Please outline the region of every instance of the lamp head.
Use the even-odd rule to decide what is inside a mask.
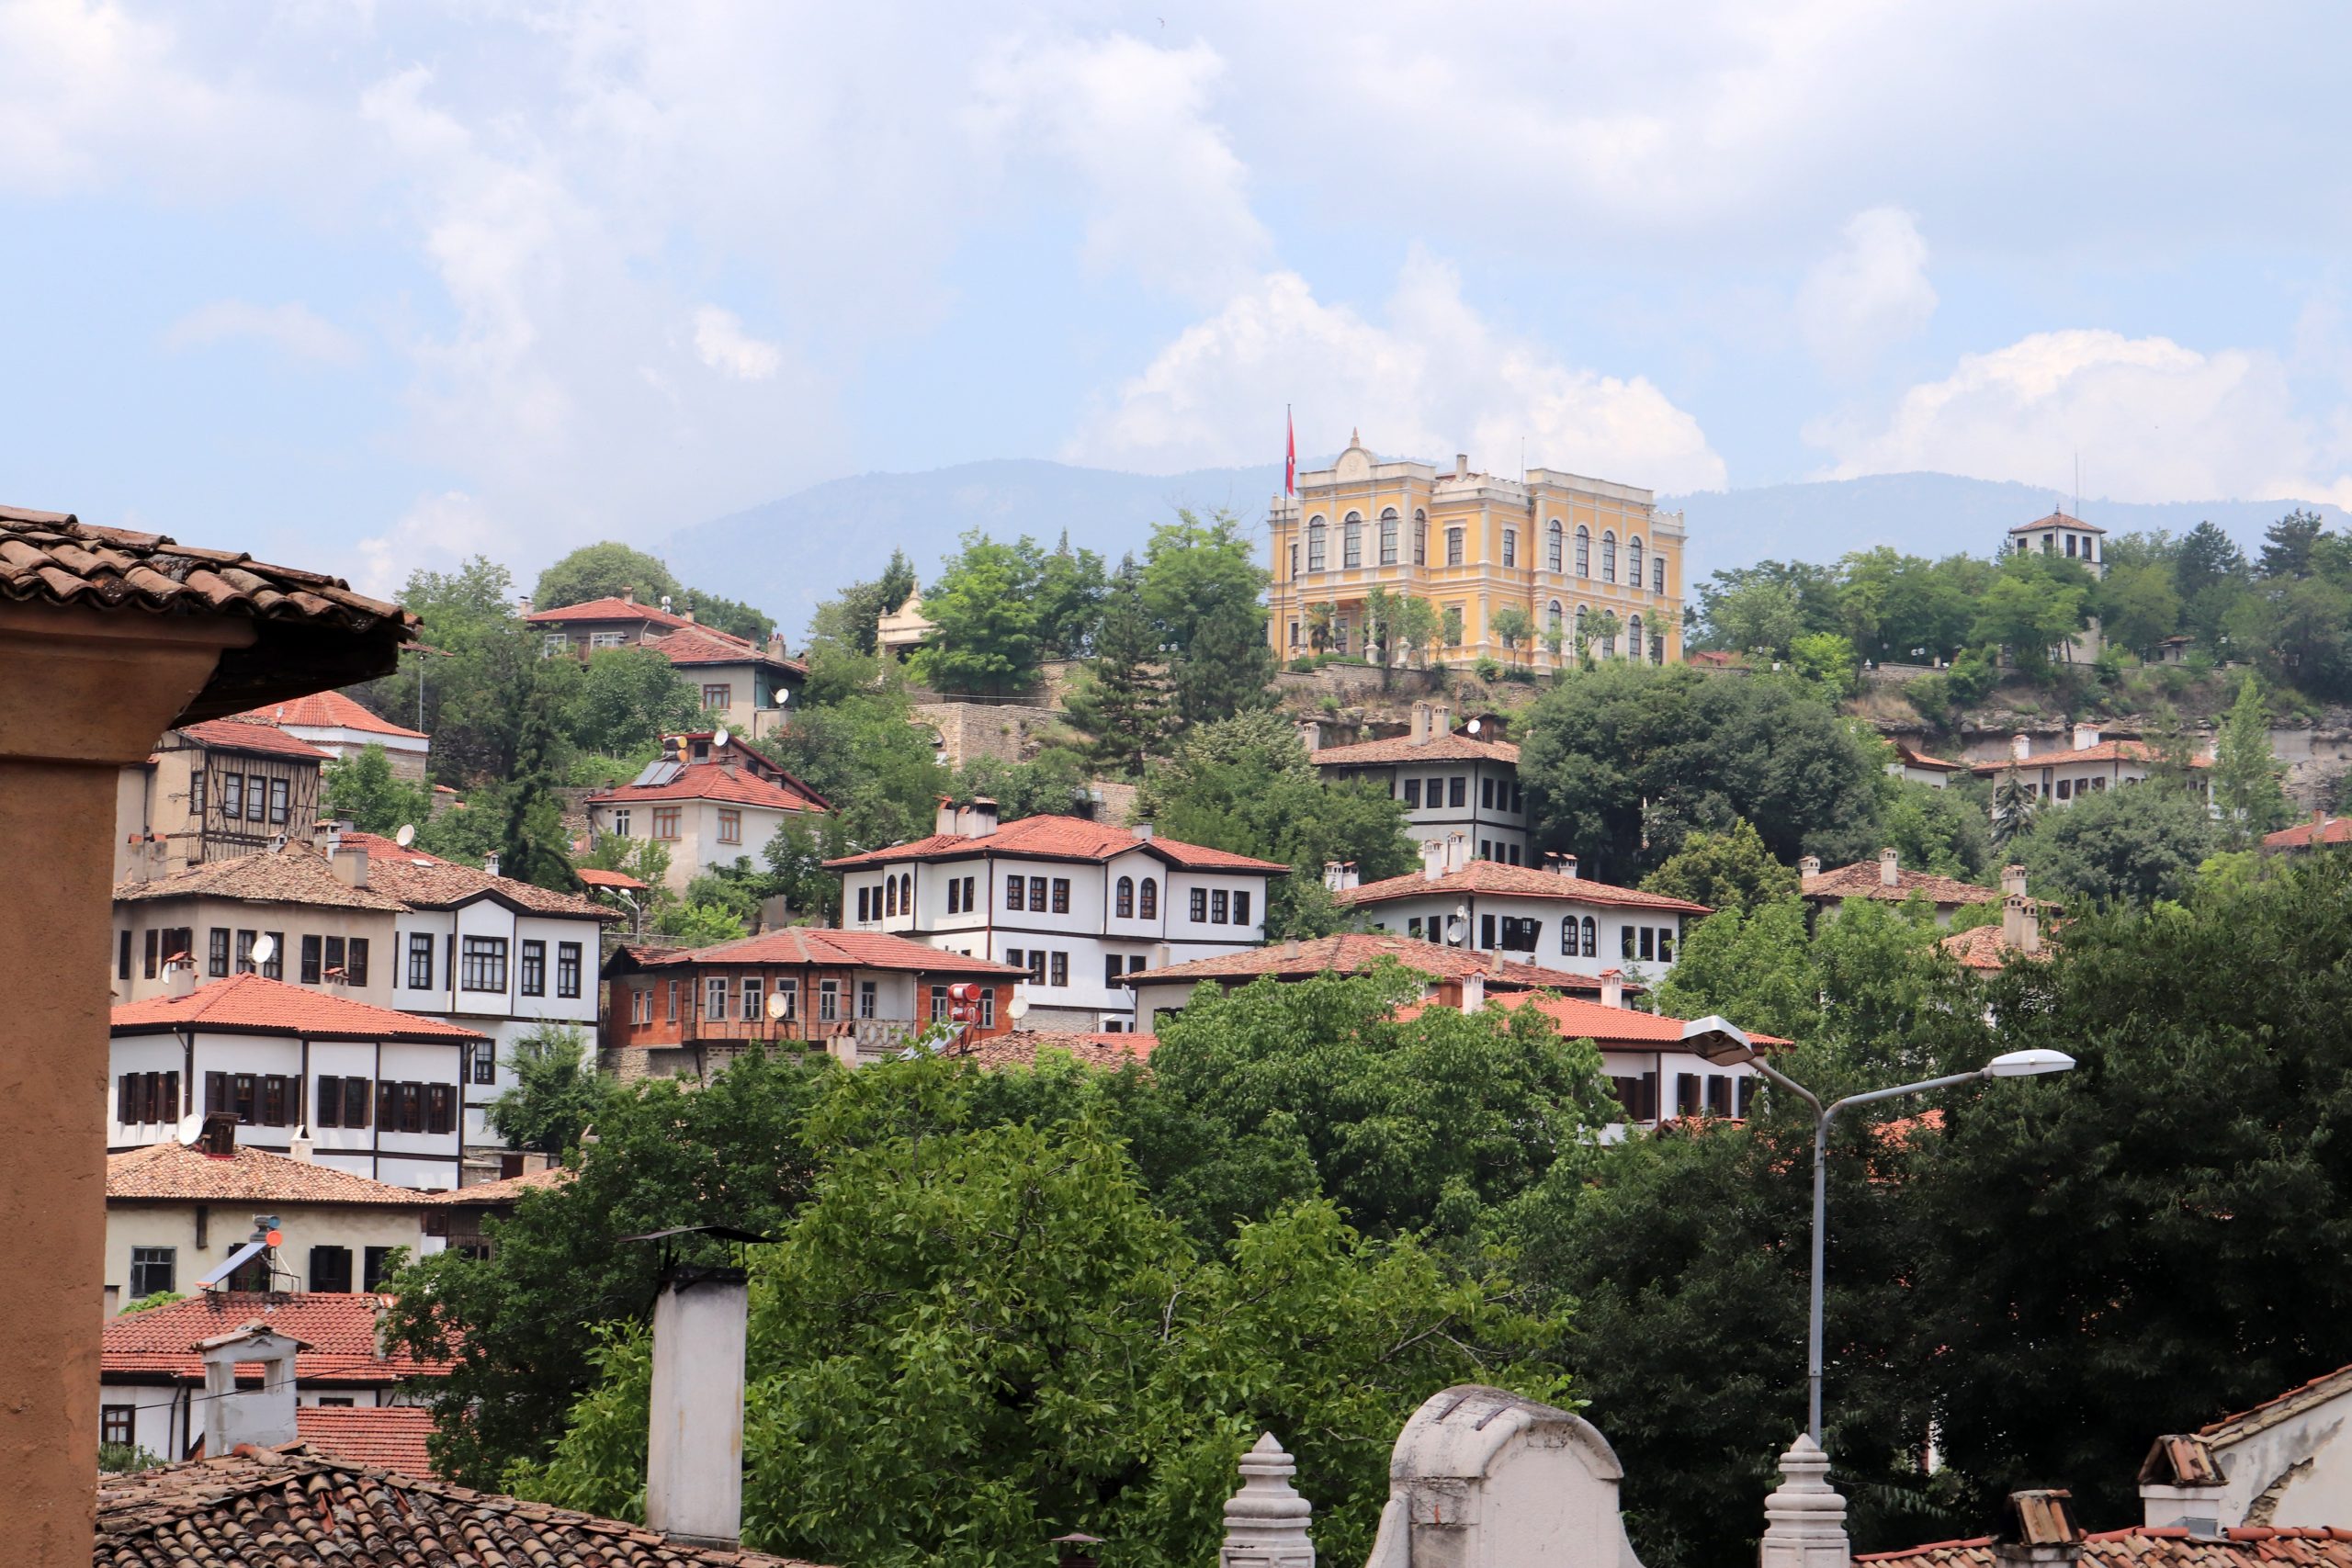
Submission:
[[[1680,1038],[1683,1045],[1716,1066],[1737,1066],[1752,1061],[1758,1054],[1745,1032],[1718,1015],[1710,1016],[1688,1022],[1683,1027]]]
[[[2064,1072],[2075,1066],[2075,1059],[2062,1052],[2043,1047],[2003,1054],[1986,1064],[1983,1071],[1989,1077],[2011,1077]]]

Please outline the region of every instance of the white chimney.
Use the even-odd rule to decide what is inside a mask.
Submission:
[[[1476,1014],[1483,1011],[1486,1004],[1485,977],[1483,972],[1474,971],[1464,977],[1462,984],[1462,1000],[1461,1010],[1465,1014]]]
[[[2010,750],[2012,759],[2018,761],[2024,761],[2031,756],[2031,737],[2025,733],[2013,734]]]
[[[2020,863],[2012,863],[2002,869],[2000,883],[2001,891],[2006,895],[2023,895],[2026,891],[2027,869]]]
[[[1573,880],[1579,876],[1579,859],[1572,853],[1562,853],[1559,858],[1559,874],[1566,878]]]
[[[1243,1486],[1224,1505],[1224,1537],[1216,1568],[1315,1568],[1316,1553],[1308,1530],[1312,1505],[1290,1484],[1297,1464],[1269,1431],[1239,1461]]]
[[[1449,702],[1433,702],[1430,705],[1430,730],[1429,738],[1431,741],[1442,739],[1452,734],[1453,712]]]
[[[1154,839],[1156,830],[1153,823],[1148,820],[1136,822],[1131,829],[1132,835],[1139,841],[1149,842]]]
[[[368,852],[363,844],[345,844],[332,839],[329,855],[331,867],[338,881],[356,888],[366,888],[368,878]]]
[[[636,602],[633,586],[625,586],[622,594],[623,601],[626,604],[634,605]]]
[[[297,1441],[296,1356],[310,1344],[273,1332],[257,1320],[229,1333],[206,1339],[195,1346],[204,1365],[204,1438],[207,1458],[226,1457],[240,1446],[277,1447]],[[259,1389],[238,1389],[234,1369],[240,1363],[261,1363],[264,1376]]]
[[[1801,857],[1798,866],[1802,877],[1809,878],[1821,875],[1822,863],[1819,856],[1811,854]]]
[[[2086,750],[2098,745],[2101,739],[2101,729],[2097,724],[2078,723],[2073,727],[2073,749],[2076,750]]]
[[[1431,714],[1431,705],[1425,701],[1418,701],[1412,705],[1409,739],[1416,744],[1427,744],[1431,738],[1430,725]]]
[[[1623,977],[1621,970],[1611,968],[1602,972],[1600,977],[1601,985],[1601,1005],[1612,1009],[1622,1009],[1624,1005]]]
[[[173,998],[182,998],[191,995],[196,987],[196,968],[192,956],[182,956],[165,964],[166,995]]]
[[[1467,865],[1469,859],[1469,845],[1467,836],[1459,830],[1449,834],[1445,842],[1446,863],[1449,871],[1461,871]]]
[[[748,1301],[746,1275],[741,1269],[680,1266],[664,1279],[654,1312],[648,1469],[645,1511],[647,1526],[690,1544],[733,1549],[741,1542],[742,1440]]]
[[[2005,897],[2002,914],[2003,941],[2005,945],[2030,954],[2040,951],[2038,908],[2034,901],[2020,892]]]
[[[493,877],[500,876],[500,862],[498,852],[493,851],[485,854],[483,868],[486,874]]]
[[[1879,852],[1879,862],[1880,880],[1883,886],[1894,887],[1900,885],[1898,851],[1893,847],[1883,847]]]
[[[1355,887],[1361,883],[1356,863],[1333,861],[1325,863],[1324,882],[1328,889],[1335,893]]]
[[[518,613],[520,616],[527,618],[532,613],[533,609],[533,599],[527,595],[523,595],[518,597]]]
[[[1465,479],[1469,476],[1468,457],[1465,453],[1457,453],[1453,477],[1458,479]]]
[[[998,830],[1000,808],[998,800],[986,796],[974,796],[968,807],[968,827],[967,837],[985,837],[993,835]]]
[[[1431,839],[1422,841],[1420,845],[1423,875],[1425,880],[1433,882],[1440,879],[1445,873],[1446,847],[1443,840]]]
[[[934,834],[938,836],[954,837],[964,836],[959,822],[959,811],[951,797],[943,796],[938,799],[934,818]]]
[[[314,1143],[309,1133],[307,1125],[298,1125],[290,1134],[288,1157],[299,1161],[312,1162],[314,1154]]]

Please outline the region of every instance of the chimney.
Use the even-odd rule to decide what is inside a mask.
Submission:
[[[959,837],[964,836],[959,821],[959,815],[956,804],[950,796],[940,796],[935,809],[934,835],[945,837]]]
[[[1779,1461],[1783,1482],[1766,1500],[1767,1528],[1759,1544],[1759,1568],[1850,1568],[1852,1552],[1845,1529],[1846,1504],[1827,1482],[1828,1458],[1808,1435],[1800,1434]]]
[[[278,1447],[297,1441],[295,1363],[298,1351],[313,1348],[307,1343],[272,1331],[257,1320],[231,1332],[200,1341],[194,1347],[204,1366],[204,1440],[207,1458],[226,1457],[241,1446]],[[261,1363],[263,1381],[259,1389],[238,1389],[234,1369],[240,1363]]]
[[[1579,859],[1572,853],[1562,853],[1559,858],[1559,874],[1566,878],[1573,880],[1579,876]]]
[[[771,658],[781,660],[786,657],[786,644],[780,630],[772,631],[767,640],[767,652]]]
[[[1361,884],[1356,862],[1326,862],[1325,870],[1325,885],[1329,891],[1338,892],[1355,887]]]
[[[501,875],[498,852],[493,851],[487,853],[484,858],[483,871],[490,876],[496,877]]]
[[[2017,733],[2012,736],[2010,750],[2011,758],[2018,762],[2029,760],[2031,754],[2031,737],[2025,733]]]
[[[533,612],[533,599],[528,595],[523,595],[518,597],[518,615],[522,617],[527,618]]]
[[[2071,1516],[2071,1493],[2064,1488],[2014,1492],[2007,1501],[2008,1524],[1993,1544],[1996,1562],[2005,1568],[2056,1568],[2077,1562],[2081,1552],[2082,1532]]]
[[[1430,705],[1430,729],[1429,739],[1432,741],[1442,739],[1451,735],[1453,728],[1453,710],[1449,702],[1433,702]]]
[[[314,1143],[306,1125],[297,1125],[290,1135],[288,1157],[306,1163],[312,1162],[314,1154]]]
[[[1893,847],[1884,847],[1878,852],[1880,880],[1883,886],[1891,887],[1899,886],[1900,883],[1898,851]]]
[[[636,602],[633,586],[625,585],[622,593],[622,598],[625,604],[634,605]]]
[[[1822,863],[1819,856],[1808,854],[1800,858],[1798,868],[1802,877],[1808,878],[1821,875]]]
[[[2226,1479],[2214,1460],[2208,1439],[2194,1434],[2176,1434],[2157,1437],[2138,1473],[2139,1492],[2143,1502],[2144,1529],[2183,1529],[2193,1539],[2216,1540],[2222,1536],[2221,1507]]]
[[[967,837],[986,837],[993,835],[998,830],[1000,807],[997,800],[985,796],[974,796],[968,806],[969,827]]]
[[[1484,972],[1474,971],[1463,977],[1461,1010],[1465,1015],[1483,1012],[1486,1003]]]
[[[1412,705],[1409,739],[1416,745],[1427,744],[1430,739],[1430,705],[1425,701],[1418,701]]]
[[[2100,744],[2101,731],[2098,725],[2086,723],[2076,723],[2073,729],[2073,749],[2076,750],[2086,750]]]
[[[1601,1005],[1611,1009],[1621,1009],[1624,1006],[1623,976],[1622,971],[1612,968],[1603,971],[1600,976],[1601,987]]]
[[[1433,839],[1421,841],[1420,850],[1424,880],[1434,882],[1445,874],[1446,846],[1442,840]]]
[[[366,888],[368,881],[368,851],[361,844],[344,844],[331,840],[330,864],[335,877],[345,885],[356,888]]]
[[[1224,1506],[1225,1531],[1216,1568],[1314,1568],[1316,1555],[1308,1529],[1312,1511],[1310,1503],[1290,1483],[1297,1464],[1269,1431],[1238,1461],[1243,1485]]]
[[[1459,830],[1449,834],[1445,841],[1446,864],[1449,871],[1460,871],[1465,867],[1469,859],[1469,847],[1467,836]]]
[[[689,625],[695,624],[695,612],[690,607],[684,610],[676,612],[680,619]]]
[[[648,1470],[644,1507],[647,1526],[692,1545],[732,1549],[740,1544],[748,1278],[741,1269],[680,1265],[666,1270],[654,1311]]]
[[[175,998],[188,997],[196,988],[196,966],[191,956],[178,955],[165,964],[166,996]]]
[[[1294,937],[1286,940],[1283,945],[1283,956],[1289,960],[1297,960],[1302,954],[1302,943],[1298,938]]]
[[[1466,479],[1469,475],[1468,457],[1465,453],[1457,453],[1455,461],[1453,477],[1457,479]]]
[[[2026,891],[2026,868],[2020,863],[2013,863],[2004,866],[2001,874],[2000,887],[2004,895],[2023,895]]]
[[[1153,823],[1147,819],[1135,823],[1131,829],[1133,835],[1138,841],[1148,842],[1154,839],[1156,829]]]
[[[2038,908],[2034,901],[2021,893],[2009,894],[2003,901],[2002,924],[2004,945],[2031,954],[2039,952]]]
[[[1316,718],[1299,721],[1297,728],[1302,745],[1310,755],[1320,750],[1323,724]]]

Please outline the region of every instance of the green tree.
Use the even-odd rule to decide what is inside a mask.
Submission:
[[[2256,680],[2250,674],[2242,681],[2237,696],[2222,727],[2210,775],[2214,799],[2220,810],[2222,835],[2233,847],[2243,848],[2258,843],[2263,835],[2286,825],[2290,812],[2281,784],[2285,770],[2271,751],[2268,712]]]
[[[570,837],[561,822],[561,804],[556,792],[564,780],[570,747],[556,728],[554,714],[526,698],[516,721],[515,759],[504,783],[499,856],[500,874],[553,890],[569,891],[578,886],[569,856]],[[568,665],[571,660],[548,660]]]
[[[656,650],[639,645],[595,650],[590,656],[566,725],[571,742],[583,750],[611,756],[628,756],[664,735],[696,728],[704,714],[698,694],[675,664]]]
[[[2259,564],[2263,576],[2273,578],[2300,578],[2312,575],[2314,547],[2324,528],[2324,519],[2315,513],[2300,508],[2290,512],[2267,528]]]
[[[2217,586],[2232,583],[2243,578],[2248,569],[2243,553],[2223,530],[2209,521],[2202,521],[2182,538],[2173,561],[2176,588],[2183,602],[2196,601]]]
[[[640,604],[657,606],[664,594],[682,602],[686,591],[660,559],[616,541],[605,541],[574,549],[542,570],[532,595],[536,610],[554,609],[632,592]]]
[[[1798,674],[1817,682],[1832,695],[1841,698],[1850,695],[1858,684],[1860,658],[1851,640],[1835,633],[1817,633],[1797,637],[1790,649],[1790,659]]]
[[[1838,572],[1835,568],[1806,563],[1767,560],[1747,568],[1716,571],[1698,591],[1702,646],[1782,655],[1799,635],[1844,630]]]
[[[783,820],[762,852],[771,886],[797,916],[808,917],[811,922],[822,924],[837,919],[840,904],[841,878],[824,868],[824,861],[852,852],[841,835],[838,818],[829,813],[813,820],[791,816]]]
[[[1070,722],[1091,738],[1089,752],[1096,766],[1114,777],[1138,780],[1152,760],[1165,753],[1176,723],[1161,649],[1142,594],[1140,575],[1130,557],[1112,581],[1094,641],[1095,657],[1067,700]]]
[[[1816,1037],[1821,1025],[1820,976],[1814,959],[1804,904],[1792,896],[1747,908],[1729,905],[1695,924],[1687,933],[1676,963],[1657,992],[1657,1005],[1668,1016],[1694,1018],[1718,1013],[1748,1031],[1805,1041]]]
[[[2110,554],[2108,577],[2098,586],[2095,604],[2102,623],[2102,633],[2107,641],[2144,654],[2180,628],[2183,607],[2169,566],[2161,562],[2129,568],[2116,565]]]
[[[605,1085],[595,1076],[584,1032],[566,1025],[543,1024],[516,1038],[504,1066],[516,1076],[516,1085],[501,1095],[487,1110],[488,1124],[513,1147],[564,1156],[577,1146],[582,1130],[596,1122],[607,1097]]]
[[[2030,829],[2040,811],[2040,798],[2013,761],[1996,778],[1988,807],[1988,842],[1995,851],[2008,854]]]
[[[1065,530],[1054,553],[1039,560],[1036,574],[1037,636],[1044,653],[1050,658],[1077,658],[1090,651],[1102,612],[1108,587],[1102,556],[1083,548],[1073,551]]]
[[[1044,649],[1041,641],[1038,572],[1033,551],[998,542],[976,529],[963,536],[960,552],[948,559],[924,604],[924,613],[939,628],[935,639],[914,655],[913,668],[924,682],[944,693],[1001,695],[1029,689],[1035,683]]]
[[[949,784],[948,772],[939,763],[929,727],[918,725],[899,674],[885,661],[831,644],[811,649],[809,687],[823,697],[800,709],[770,750],[779,762],[830,800],[841,825],[838,853],[846,854],[924,836],[933,824],[936,799]]]
[[[1271,706],[1274,658],[1265,636],[1265,612],[1253,605],[1227,605],[1204,617],[1194,627],[1188,644],[1170,656],[1169,671],[1179,720],[1187,728],[1216,723]]]
[[[661,902],[651,920],[654,930],[678,945],[694,949],[744,938],[749,929],[743,915],[726,899],[695,898],[692,895]]]
[[[877,652],[876,631],[879,617],[898,611],[917,588],[913,567],[901,550],[894,548],[883,574],[875,580],[852,583],[819,605],[810,622],[809,641],[834,644],[854,654],[871,656]]]
[[[1521,645],[1532,641],[1534,631],[1534,622],[1524,609],[1517,605],[1506,605],[1498,609],[1489,616],[1488,626],[1491,633],[1501,641],[1507,651],[1517,651]]]
[[[424,823],[432,814],[432,795],[427,788],[403,781],[393,774],[384,747],[370,742],[356,756],[339,758],[327,763],[322,770],[322,791],[328,810],[338,818],[350,820],[358,830],[383,835],[394,834],[401,826]]]
[[[1641,882],[1643,890],[1708,905],[1712,908],[1749,910],[1795,895],[1800,880],[1796,870],[1773,859],[1754,827],[1744,819],[1736,819],[1727,832],[1694,832],[1684,839],[1680,848]]]
[[[1155,525],[1142,570],[1141,591],[1145,607],[1159,630],[1162,644],[1181,657],[1188,654],[1204,625],[1238,610],[1259,615],[1259,598],[1267,578],[1254,561],[1249,531],[1236,514],[1221,509],[1204,517],[1180,508],[1176,522]]]
[[[1897,849],[1903,867],[1968,879],[1982,877],[1991,863],[1992,850],[1984,793],[1973,780],[1940,788],[1919,782],[1888,778],[1885,784],[1876,835],[1882,845]]]
[[[2088,578],[2076,567],[2037,555],[2018,553],[2004,558],[2002,569],[1982,593],[1970,636],[1974,643],[2005,645],[2019,671],[2033,678],[2046,678],[2052,668],[2052,651],[2076,635],[2086,622]]]
[[[997,801],[1001,822],[1038,815],[1066,815],[1089,809],[1089,794],[1093,773],[1084,754],[1069,746],[1057,744],[1046,747],[1025,761],[1013,762],[977,756],[956,773],[951,793],[959,800],[983,795]]]
[[[2040,883],[2078,900],[2143,905],[2184,897],[2199,864],[2218,848],[2216,829],[2200,792],[2174,789],[2153,783],[2080,796],[2066,807],[2049,809],[2014,851]]]

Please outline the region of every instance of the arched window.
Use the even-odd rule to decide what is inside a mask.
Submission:
[[[1628,584],[1638,589],[1643,582],[1643,539],[1638,536],[1631,536],[1628,541],[1628,561],[1627,581]]]
[[[1613,531],[1603,531],[1600,543],[1601,570],[1600,574],[1603,582],[1616,582],[1617,555],[1617,541]]]
[[[1579,525],[1576,532],[1575,540],[1575,570],[1577,575],[1587,577],[1590,576],[1590,560],[1591,540],[1589,531],[1586,526]]]
[[[1663,594],[1667,592],[1667,562],[1663,554],[1652,553],[1652,589],[1655,593]]]
[[[1562,525],[1557,519],[1553,519],[1548,525],[1547,569],[1554,573],[1560,573],[1564,569],[1564,532]]]
[[[1416,510],[1413,531],[1413,565],[1425,566],[1427,558],[1427,524],[1425,512]]]
[[[1629,618],[1628,658],[1634,661],[1641,662],[1645,652],[1645,647],[1642,617],[1636,613]]]
[[[1140,886],[1139,918],[1146,919],[1156,919],[1158,912],[1159,890],[1156,879],[1148,876],[1142,879]]]
[[[886,897],[885,918],[893,918],[898,914],[899,883],[895,876],[886,877],[885,890]]]
[[[900,901],[902,912],[910,917],[914,912],[911,882],[911,873],[900,877],[901,888]]]
[[[1584,957],[1597,957],[1599,953],[1596,919],[1592,917],[1588,916],[1581,919],[1581,942]]]
[[[1379,565],[1391,566],[1398,564],[1398,547],[1399,515],[1395,508],[1383,510],[1379,519]]]
[[[1577,919],[1571,917],[1562,919],[1560,926],[1560,953],[1566,956],[1577,956],[1579,951]]]
[[[1351,570],[1362,567],[1362,519],[1360,513],[1351,513],[1344,518],[1342,535],[1342,567]]]
[[[1449,528],[1446,532],[1446,565],[1451,566],[1463,566],[1464,559],[1464,529],[1459,526]]]
[[[1317,515],[1309,522],[1307,532],[1307,566],[1310,572],[1318,572],[1326,570],[1327,544],[1327,530],[1325,519]]]
[[[1587,634],[1588,608],[1580,604],[1574,613],[1573,626],[1573,641],[1576,646],[1571,649],[1572,652],[1583,652]]]
[[[1134,918],[1135,886],[1133,878],[1123,875],[1117,879],[1115,886],[1115,912],[1118,919],[1130,919]]]
[[[1563,606],[1559,601],[1554,600],[1549,603],[1547,613],[1547,635],[1555,638],[1563,636]]]

